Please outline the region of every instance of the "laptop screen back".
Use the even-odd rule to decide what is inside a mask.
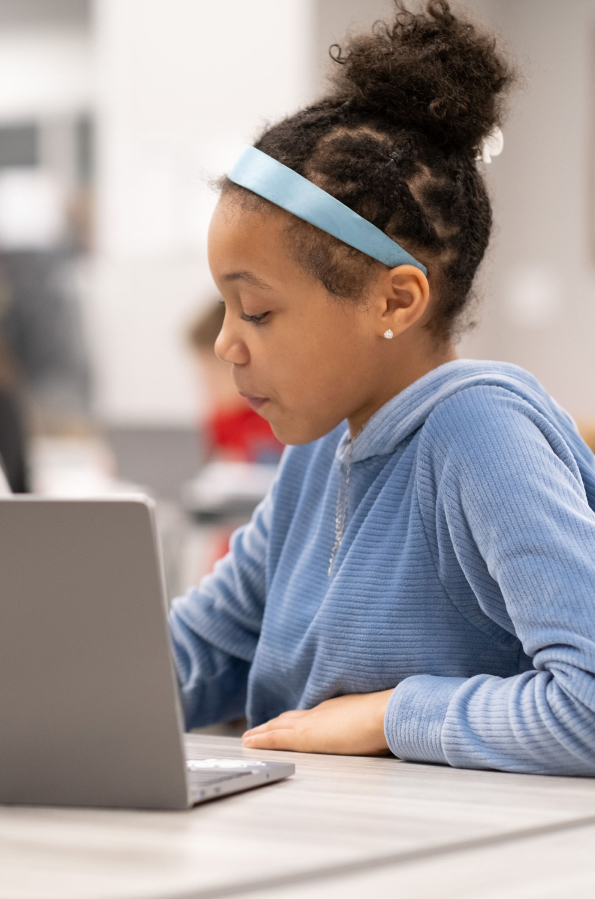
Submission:
[[[163,590],[151,505],[141,499],[60,500],[21,496],[0,500],[0,734],[0,802],[133,807],[180,808],[188,804],[177,692],[169,649]]]

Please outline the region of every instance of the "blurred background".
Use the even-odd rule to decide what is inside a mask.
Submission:
[[[216,197],[207,182],[222,173],[263,125],[316,98],[324,89],[329,44],[391,12],[390,0],[143,0],[0,0],[0,455],[13,490],[75,495],[144,489],[158,498],[170,597],[198,579],[225,549],[230,531],[245,518],[269,485],[281,449],[265,426],[241,406],[211,351],[221,316],[206,262],[206,232]],[[477,327],[461,340],[460,355],[511,361],[528,368],[577,419],[590,440],[595,420],[595,13],[595,0],[470,0],[464,6],[500,34],[525,71],[526,85],[516,97],[505,132],[505,152],[487,170],[497,218],[492,247],[478,284]]]

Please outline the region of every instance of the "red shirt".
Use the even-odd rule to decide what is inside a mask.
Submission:
[[[238,460],[262,463],[274,463],[278,461],[284,448],[274,435],[268,422],[249,407],[215,411],[206,422],[207,433],[213,450],[224,450]]]

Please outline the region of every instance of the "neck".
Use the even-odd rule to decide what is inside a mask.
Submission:
[[[391,399],[412,384],[431,371],[448,362],[456,360],[458,356],[451,341],[432,349],[430,353],[412,352],[409,359],[401,357],[402,364],[393,370],[393,375],[387,383],[365,404],[348,416],[350,435],[353,439],[360,432],[370,418]]]

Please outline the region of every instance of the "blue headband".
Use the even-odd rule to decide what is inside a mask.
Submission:
[[[254,147],[246,146],[228,176],[234,183],[247,189],[377,260],[392,268],[404,265],[413,265],[427,275],[427,268],[381,230],[322,189],[292,170]]]

